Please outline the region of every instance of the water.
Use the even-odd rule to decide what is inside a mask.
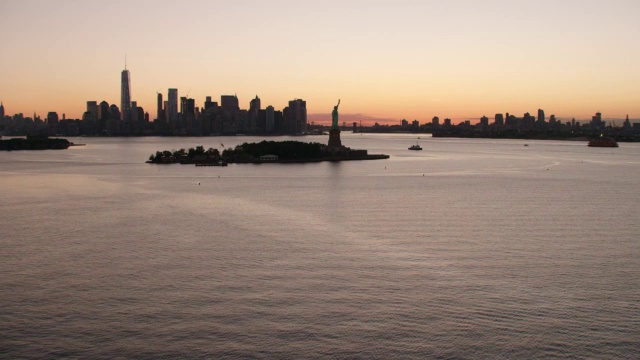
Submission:
[[[196,146],[231,146],[258,138],[242,137],[203,138],[71,139],[88,145],[59,151],[1,153],[0,161],[0,357],[5,358],[436,358],[476,359],[565,358],[640,358],[640,212],[639,208],[640,144],[623,144],[617,149],[588,148],[584,142],[448,139],[421,138],[422,153],[406,149],[416,141],[416,135],[362,135],[342,133],[344,145],[392,155],[388,160],[309,164],[231,165],[225,168],[143,164],[154,151]],[[327,137],[305,137],[298,140],[326,142]]]

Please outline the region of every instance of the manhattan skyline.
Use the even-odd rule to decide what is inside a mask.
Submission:
[[[126,52],[128,69],[133,73],[132,99],[148,111],[155,107],[157,92],[177,87],[201,104],[210,94],[236,94],[244,103],[259,95],[263,102],[282,109],[293,96],[307,100],[310,122],[316,114],[328,114],[337,98],[347,99],[341,106],[341,118],[359,117],[366,122],[396,123],[402,119],[426,121],[436,116],[452,118],[456,122],[505,111],[520,114],[545,107],[561,118],[587,119],[599,110],[608,118],[638,118],[640,111],[640,93],[637,88],[640,75],[636,61],[640,52],[634,42],[640,35],[640,3],[633,1],[566,1],[558,4],[550,1],[426,2],[327,2],[311,4],[282,1],[271,2],[243,1],[236,3],[193,1],[178,4],[164,1],[109,2],[41,1],[0,1],[0,13],[5,14],[0,36],[3,65],[0,69],[0,97],[8,113],[40,114],[55,111],[69,118],[81,118],[88,100],[119,102],[121,85],[117,74],[123,70]],[[184,13],[193,14],[180,21],[167,21]]]

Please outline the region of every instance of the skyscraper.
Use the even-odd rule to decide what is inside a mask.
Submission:
[[[159,91],[157,94],[157,115],[156,119],[159,120],[161,120],[163,112],[163,97],[161,93]]]
[[[261,103],[260,99],[256,94],[256,97],[250,101],[249,117],[248,132],[256,132],[258,129],[259,118],[261,109]],[[260,131],[264,131],[264,126],[261,127]]]
[[[95,123],[96,122],[98,121],[98,117],[99,109],[97,101],[87,101],[87,109],[86,111],[91,113],[92,115],[92,119]]]
[[[265,129],[267,133],[270,133],[274,131],[275,119],[275,114],[274,107],[270,105],[266,107],[266,120]]]
[[[166,108],[167,114],[168,112],[167,121],[168,125],[171,129],[175,128],[178,117],[178,89],[172,88],[168,88],[168,103]]]
[[[4,118],[5,114],[5,110],[3,105],[1,101],[0,103],[0,120],[1,122]]]
[[[49,131],[49,135],[54,135],[58,134],[58,125],[59,121],[58,114],[55,112],[49,112],[47,115],[47,124]]]
[[[211,96],[207,96],[206,98],[204,110],[212,109],[216,109],[218,107],[218,103],[217,102],[213,102]]]
[[[130,123],[131,119],[131,91],[130,74],[126,67],[126,58],[125,61],[125,68],[121,74],[121,106],[120,108],[122,121],[126,123]]]
[[[544,110],[540,109],[538,109],[538,119],[537,117],[538,122],[543,123],[545,122],[545,115]]]
[[[221,95],[221,106],[224,111],[234,112],[239,110],[239,104],[238,99],[236,95]]]
[[[109,107],[109,117],[112,119],[119,119],[121,118],[121,114],[116,104],[111,104]]]
[[[290,134],[298,134],[306,132],[307,118],[306,101],[300,99],[296,99],[289,102],[289,111],[287,115],[285,115],[285,131]]]
[[[159,91],[157,94],[157,116],[155,121],[154,122],[154,127],[156,132],[158,132],[163,133],[166,129],[166,113],[164,107],[163,97],[161,93]]]
[[[261,103],[260,99],[256,94],[256,97],[250,101],[250,112],[257,114],[261,108]]]
[[[109,109],[109,105],[106,101],[102,101],[98,106],[97,126],[97,130],[100,135],[104,134],[107,129],[107,125],[109,120],[110,113]]]

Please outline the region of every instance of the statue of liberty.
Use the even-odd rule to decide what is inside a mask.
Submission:
[[[332,112],[332,129],[338,129],[338,108],[340,103],[340,99],[339,98],[338,103],[334,108]]]

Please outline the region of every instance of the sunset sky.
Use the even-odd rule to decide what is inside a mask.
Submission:
[[[132,98],[155,118],[156,90],[166,96],[168,88],[179,88],[179,96],[189,95],[201,106],[208,95],[219,101],[221,94],[237,94],[242,108],[248,108],[250,99],[258,95],[263,105],[282,109],[294,98],[306,99],[308,114],[328,114],[340,97],[340,115],[346,120],[359,113],[362,120],[397,123],[402,119],[428,121],[434,116],[453,118],[455,122],[508,112],[521,116],[525,112],[536,113],[538,108],[562,118],[586,119],[600,110],[605,118],[640,118],[640,0],[536,0],[368,1],[210,0],[193,1],[139,0],[0,0],[0,97],[8,115],[21,112],[28,116],[55,111],[69,118],[81,118],[88,100],[105,101],[120,106],[120,77],[126,53],[132,84]]]

